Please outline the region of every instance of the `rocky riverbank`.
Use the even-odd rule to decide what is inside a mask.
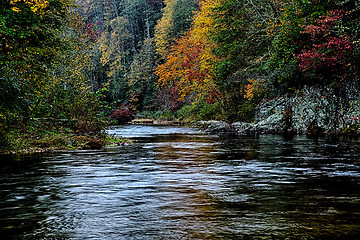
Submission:
[[[237,122],[231,124],[221,121],[200,121],[195,124],[195,127],[201,128],[208,132],[230,132],[242,134],[249,133],[258,133],[262,134],[266,133],[281,134],[287,133],[304,134],[348,134],[355,135],[360,133],[360,95],[358,90],[348,87],[340,92],[335,92],[333,88],[314,88],[305,88],[300,92],[284,96],[264,102],[256,108],[255,120],[253,123]]]

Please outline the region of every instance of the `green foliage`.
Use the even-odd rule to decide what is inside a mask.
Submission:
[[[185,31],[186,31],[190,28],[193,21],[193,17],[194,13],[197,9],[197,1],[195,0],[180,0],[182,1],[177,0],[174,6],[173,15],[173,27],[170,31],[170,35],[172,36],[172,40],[178,38],[183,35]]]
[[[142,111],[138,113],[137,113],[135,117],[137,118],[146,119],[156,119],[155,115],[156,114],[152,111],[145,110],[147,111]]]
[[[86,72],[89,67],[88,46],[90,35],[85,31],[85,27],[81,20],[74,12],[70,12],[72,1],[62,0],[41,1],[41,11],[31,7],[33,3],[18,2],[13,9],[14,5],[8,4],[1,8],[0,27],[1,50],[0,55],[0,85],[2,90],[0,94],[0,142],[4,145],[10,145],[13,138],[22,138],[10,133],[15,131],[28,132],[33,124],[41,126],[49,124],[55,126],[59,132],[64,125],[77,133],[101,132],[106,124],[105,118],[100,113],[103,103],[100,99],[102,95],[102,91],[94,92],[88,84]]]
[[[272,45],[273,46],[270,57],[266,64],[265,68],[271,79],[276,94],[280,94],[293,89],[300,89],[305,85],[312,85],[314,82],[305,78],[299,71],[297,56],[304,47],[312,44],[306,39],[303,33],[305,29],[305,25],[313,22],[320,17],[336,7],[336,1],[328,0],[330,1],[318,1],[314,2],[302,1],[295,1],[291,4],[286,4],[284,10],[281,15],[279,29],[274,38]]]
[[[156,119],[160,119],[162,117],[163,113],[163,111],[156,111],[154,115],[155,120]]]
[[[2,90],[0,93],[0,111],[1,109],[0,135],[4,136],[6,131],[10,131],[9,128],[21,125],[29,121],[30,117],[33,117],[35,104],[38,96],[48,83],[47,78],[48,70],[56,60],[60,48],[66,49],[63,39],[59,34],[63,28],[63,24],[66,20],[67,9],[71,6],[71,1],[54,1],[49,2],[43,11],[36,11],[30,7],[27,3],[20,2],[15,5],[8,2],[2,5],[0,12],[0,72],[1,80],[0,85]]]
[[[173,111],[168,110],[164,110],[162,113],[162,114],[159,118],[162,120],[168,121],[176,119],[175,118],[175,113],[171,112]]]
[[[145,106],[151,105],[154,88],[154,78],[152,72],[156,61],[151,39],[154,35],[154,28],[157,21],[161,16],[162,0],[135,0],[131,1],[119,0],[114,0],[110,2],[90,0],[79,11],[88,25],[95,25],[100,36],[94,43],[90,60],[93,67],[89,71],[89,75],[93,85],[98,88],[104,85],[109,86],[108,99],[112,101],[120,100],[125,102],[136,95],[139,99],[137,108],[141,109]]]
[[[341,134],[351,136],[357,136],[360,132],[360,125],[358,122],[357,124],[353,124],[345,128],[341,131]]]
[[[244,41],[246,37],[246,32],[249,22],[246,10],[243,3],[239,1],[224,1],[222,5],[216,9],[217,15],[215,18],[216,24],[214,28],[212,38],[218,43],[218,47],[215,50],[216,54],[224,59],[218,65],[216,71],[219,81],[220,79],[219,85],[226,90],[226,82],[229,76],[237,70],[245,65],[244,57],[245,57],[244,51],[249,51],[249,47],[248,42]]]
[[[221,113],[221,107],[220,102],[213,103],[211,104],[204,101],[200,101],[196,102],[191,103],[193,104],[183,106],[180,110],[176,112],[176,116],[181,120],[187,122],[191,122],[199,120],[209,120],[220,119],[222,118]]]
[[[151,39],[146,39],[139,53],[135,54],[134,59],[131,65],[131,68],[128,75],[129,91],[130,96],[137,97],[136,108],[141,109],[151,108],[153,100],[155,89],[155,85],[156,79],[154,74],[155,64],[155,50],[153,42]]]

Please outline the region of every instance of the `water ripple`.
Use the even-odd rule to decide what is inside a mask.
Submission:
[[[304,136],[296,136],[290,139],[279,136],[247,136],[207,135],[193,129],[178,127],[125,126],[108,129],[111,134],[133,138],[135,144],[96,151],[77,151],[56,155],[25,157],[21,159],[1,159],[0,192],[0,230],[5,239],[360,239],[360,161],[360,153],[357,140],[308,139]]]

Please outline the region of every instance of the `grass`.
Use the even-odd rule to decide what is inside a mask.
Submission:
[[[45,152],[57,152],[73,150],[92,149],[100,149],[105,146],[116,146],[125,145],[128,141],[124,139],[106,135],[105,133],[94,133],[82,134],[74,132],[73,130],[65,127],[55,127],[42,125],[38,126],[27,127],[26,129],[20,128],[9,131],[5,136],[5,143],[0,148],[0,154],[23,154]]]

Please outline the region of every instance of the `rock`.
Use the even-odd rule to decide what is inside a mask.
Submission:
[[[195,126],[199,128],[203,129],[207,132],[213,133],[228,132],[235,132],[235,129],[229,124],[223,121],[218,121],[213,120],[209,121],[199,121],[195,123]]]
[[[354,126],[354,119],[360,115],[360,93],[351,84],[341,89],[335,90],[332,86],[319,88],[315,87],[304,87],[303,90],[291,95],[285,95],[280,98],[274,99],[260,105],[256,108],[255,125],[251,130],[252,132],[271,133],[275,133],[294,132],[300,134],[320,134],[339,133],[345,129]]]
[[[277,113],[281,113],[285,108],[285,101],[284,97],[280,98],[277,98],[263,103],[257,106],[255,112],[255,122],[260,122],[265,120],[272,115]]]
[[[235,130],[236,132],[241,134],[242,133],[247,133],[251,131],[249,130],[253,128],[255,124],[244,122],[236,122],[231,124],[230,123],[231,128]]]
[[[255,116],[255,123],[249,130],[250,132],[255,133],[284,133],[285,126],[286,124],[284,111],[288,108],[287,103],[287,97],[282,97],[280,98],[276,98],[261,104],[257,106]]]
[[[250,130],[250,132],[257,133],[284,133],[285,123],[285,121],[282,114],[276,113],[272,115],[271,115],[267,118],[255,124]]]
[[[151,125],[155,122],[154,121],[153,119],[133,119],[131,122],[131,124],[140,125]]]
[[[249,133],[271,133],[275,134],[290,133],[318,135],[319,134],[338,134],[342,132],[359,132],[360,120],[360,93],[355,84],[349,83],[341,89],[334,89],[334,87],[304,87],[303,90],[292,94],[287,94],[281,97],[273,99],[258,105],[255,111],[255,123],[236,122],[232,124],[228,124],[222,121],[199,121],[196,126],[204,129],[208,132],[222,132]]]

